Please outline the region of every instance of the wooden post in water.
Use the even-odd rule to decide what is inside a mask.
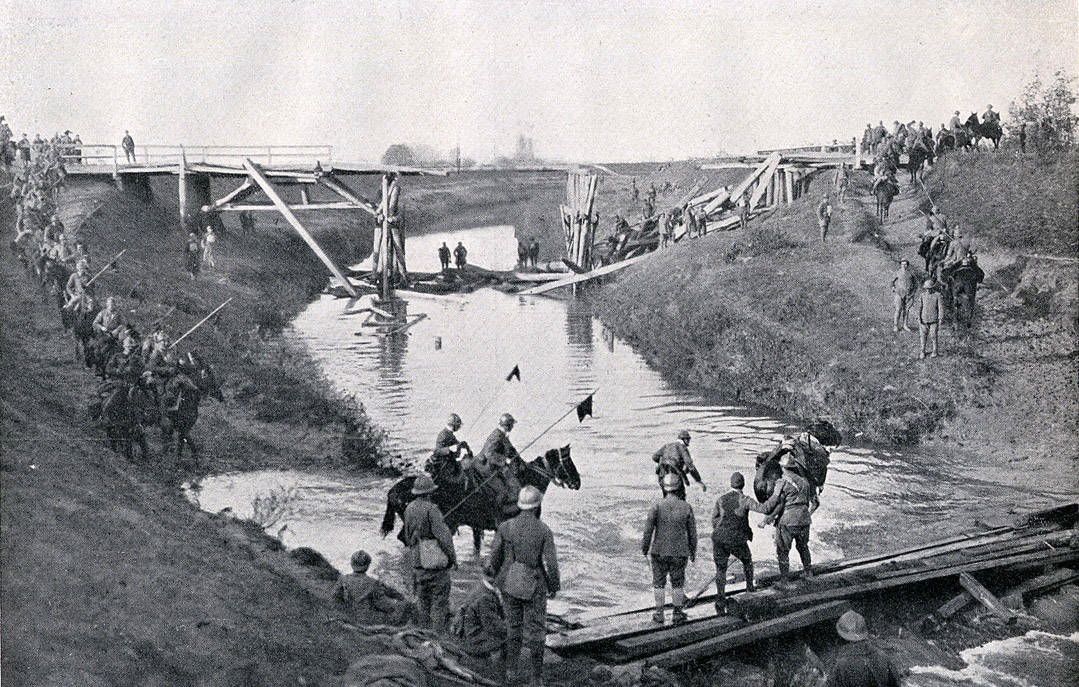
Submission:
[[[178,162],[178,193],[180,222],[181,228],[186,231],[187,221],[187,195],[186,160],[182,146],[180,147],[180,158]]]
[[[391,268],[393,260],[391,254],[393,244],[390,239],[390,223],[388,215],[389,187],[390,183],[388,175],[384,174],[382,178],[382,211],[380,255],[381,265],[381,293],[383,301],[388,301],[393,295],[391,279]]]

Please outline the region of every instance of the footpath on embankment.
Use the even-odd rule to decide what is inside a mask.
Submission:
[[[601,320],[660,369],[680,382],[709,388],[797,420],[831,418],[848,439],[945,456],[965,452],[986,469],[979,477],[1027,480],[1035,487],[1048,479],[1064,491],[1079,492],[1074,470],[1079,445],[1076,340],[1076,162],[1074,153],[1049,162],[1002,153],[952,153],[927,175],[925,186],[949,218],[960,222],[988,276],[979,293],[976,324],[968,334],[941,328],[942,358],[919,360],[916,311],[911,311],[915,331],[893,334],[890,284],[900,259],[907,258],[915,270],[923,267],[916,250],[925,225],[926,191],[901,171],[902,188],[882,229],[875,219],[869,173],[856,172],[845,203],[837,203],[826,243],[819,240],[815,206],[831,188],[830,174],[819,174],[801,199],[749,224],[747,230],[719,233],[678,245],[628,270],[594,295]],[[1063,260],[1027,258],[1026,253],[1062,256]]]

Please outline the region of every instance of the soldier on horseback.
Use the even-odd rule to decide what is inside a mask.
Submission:
[[[500,416],[498,425],[487,438],[483,447],[472,462],[472,466],[478,474],[481,482],[485,481],[496,491],[498,504],[503,513],[511,515],[515,509],[516,498],[520,488],[517,476],[524,468],[524,462],[509,439],[508,434],[515,425],[515,419],[507,412]]]
[[[456,480],[460,479],[462,475],[461,467],[458,461],[463,451],[468,458],[472,457],[471,449],[466,442],[458,440],[455,433],[462,427],[462,421],[459,415],[455,413],[451,413],[447,420],[447,424],[439,433],[436,438],[434,450],[425,465],[425,471],[437,478]]]
[[[684,429],[678,433],[678,441],[667,443],[655,452],[652,457],[653,461],[657,464],[656,474],[662,484],[663,476],[669,473],[677,474],[683,485],[674,493],[684,500],[686,495],[685,488],[689,483],[687,475],[691,476],[702,488],[706,492],[707,488],[694,464],[689,451],[690,433]]]

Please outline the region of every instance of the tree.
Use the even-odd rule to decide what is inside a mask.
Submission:
[[[398,143],[389,146],[383,155],[381,161],[383,165],[402,166],[415,166],[415,159],[412,151],[407,144]]]
[[[1027,137],[1040,153],[1070,147],[1076,140],[1075,135],[1079,120],[1072,108],[1077,99],[1073,89],[1075,78],[1059,69],[1048,83],[1042,81],[1041,77],[1037,72],[1025,87],[1018,103],[1013,101],[1010,106],[1010,128],[1013,134],[1017,134],[1021,126],[1025,124]]]

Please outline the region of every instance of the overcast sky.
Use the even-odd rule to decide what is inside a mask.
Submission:
[[[392,142],[428,143],[444,150],[459,141],[464,153],[480,159],[511,152],[518,132],[534,136],[538,155],[577,160],[659,160],[827,141],[855,136],[867,122],[919,119],[937,127],[954,110],[982,112],[989,102],[1003,112],[1035,69],[1079,71],[1079,14],[1076,0],[885,2],[718,2],[573,0],[440,2],[435,0],[363,2],[217,2],[0,0],[0,107],[18,134],[74,129],[87,141],[117,142],[127,127],[139,143],[233,144],[325,143],[334,145],[336,159],[373,160]]]

